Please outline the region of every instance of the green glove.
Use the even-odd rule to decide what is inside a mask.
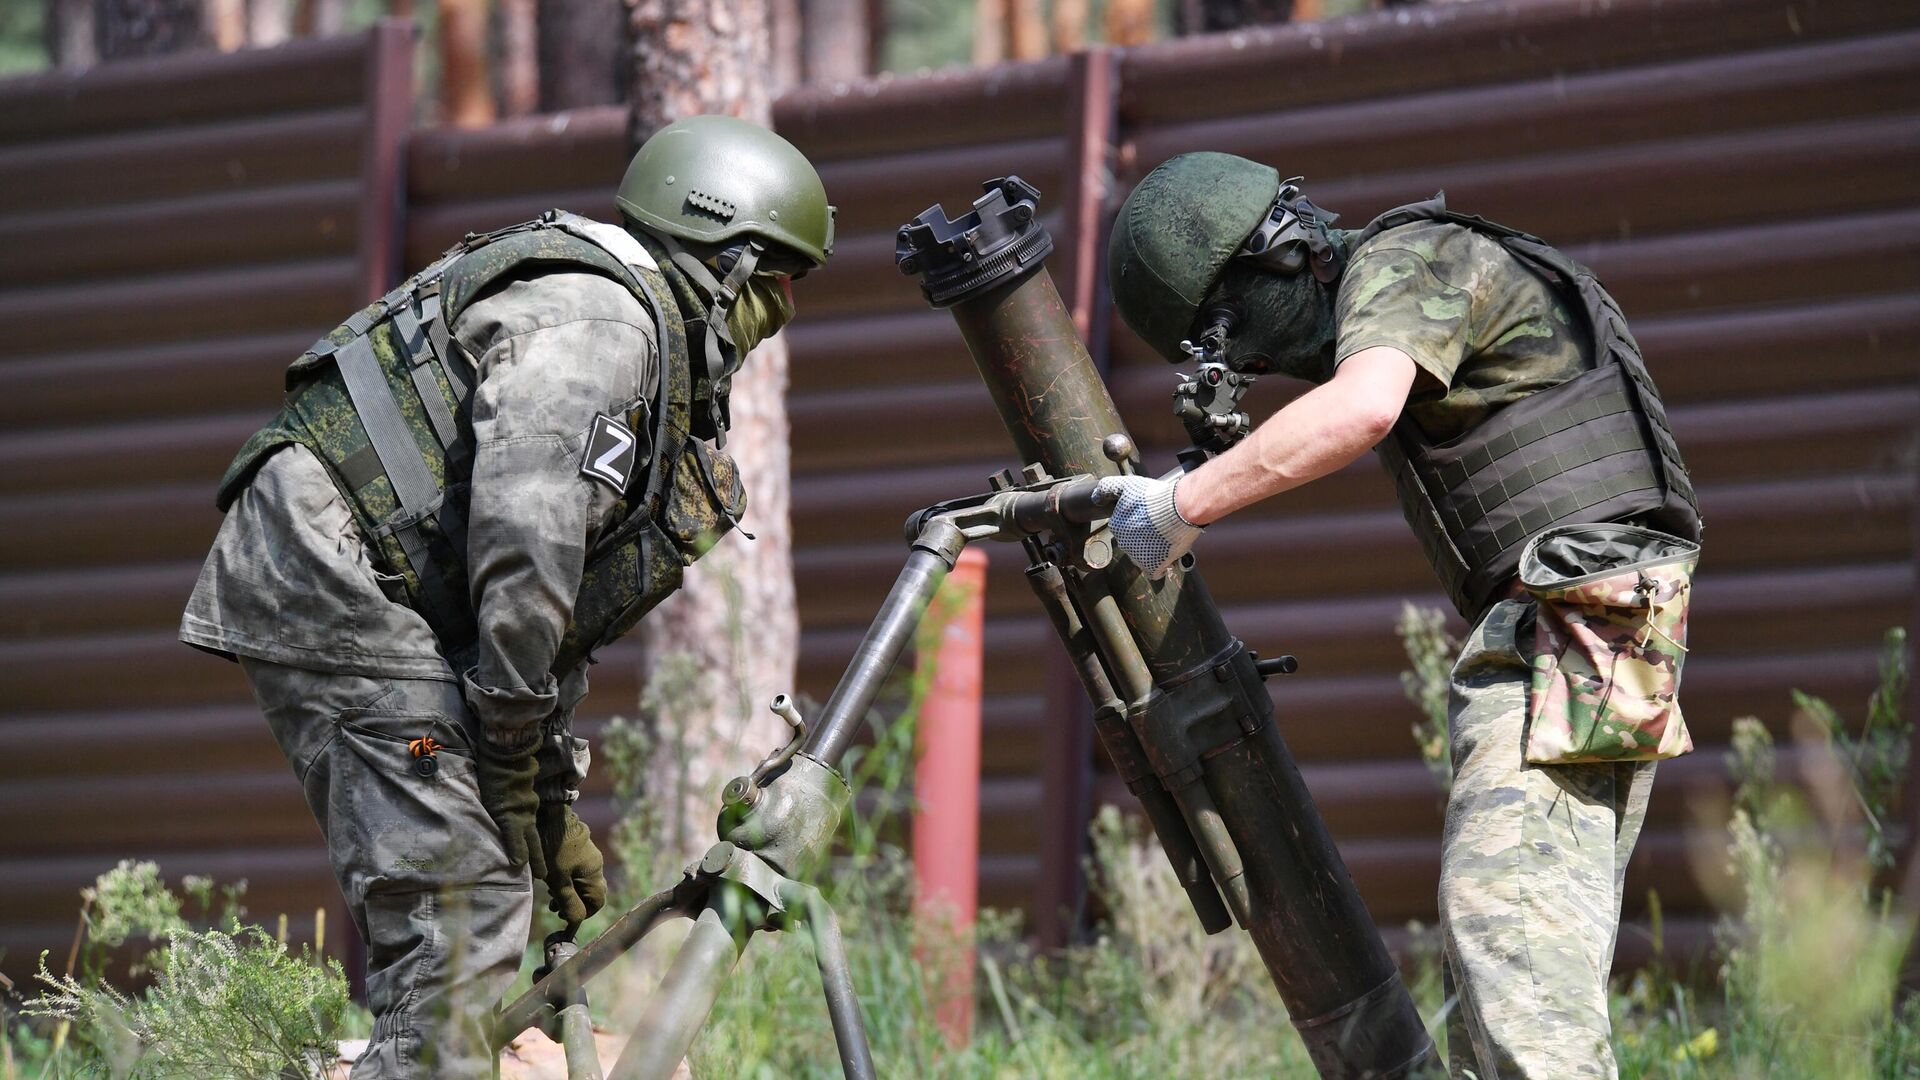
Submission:
[[[533,862],[533,875],[545,877],[546,868],[537,830],[537,816],[540,806],[534,785],[537,766],[533,745],[519,751],[503,750],[481,739],[474,756],[481,802],[500,832],[510,864],[516,868]]]
[[[547,869],[543,877],[550,894],[549,909],[575,928],[604,906],[606,894],[603,855],[593,842],[589,828],[566,803],[554,802],[539,805],[538,826],[540,846]]]

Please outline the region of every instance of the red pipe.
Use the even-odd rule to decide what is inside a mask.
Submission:
[[[964,551],[935,602],[926,626],[939,632],[935,641],[922,640],[918,671],[928,683],[919,714],[912,845],[916,891],[917,956],[930,975],[929,991],[937,1022],[954,1047],[968,1042],[972,1023],[975,958],[973,940],[977,901],[984,595],[987,561],[986,552],[972,547]]]

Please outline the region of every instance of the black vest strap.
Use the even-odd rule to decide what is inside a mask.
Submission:
[[[426,541],[419,528],[422,521],[437,514],[440,528],[464,561],[465,523],[458,507],[446,497],[405,420],[367,335],[361,334],[342,344],[333,358],[372,446],[402,509],[383,526],[398,539],[442,627],[467,627],[473,624],[465,605],[446,588],[444,576],[435,573]]]
[[[410,378],[423,405],[436,438],[451,463],[457,468],[471,456],[471,448],[463,437],[433,371],[436,357],[411,302],[404,300],[393,311],[393,325],[398,344],[406,354]]]

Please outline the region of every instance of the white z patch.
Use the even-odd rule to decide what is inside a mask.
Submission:
[[[630,483],[636,464],[638,440],[632,431],[621,421],[602,414],[597,416],[584,452],[580,470],[580,474],[609,485],[617,493],[624,493]]]

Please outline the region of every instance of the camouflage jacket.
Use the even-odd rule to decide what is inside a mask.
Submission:
[[[468,305],[450,329],[476,365],[471,411],[474,446],[469,502],[467,574],[480,635],[473,668],[454,673],[422,616],[396,600],[396,576],[379,564],[328,476],[302,445],[279,450],[227,515],[182,620],[180,638],[203,648],[309,669],[465,681],[466,697],[489,731],[522,730],[584,695],[584,676],[550,669],[571,617],[589,549],[614,520],[618,498],[611,488],[582,474],[581,454],[599,416],[623,416],[655,391],[658,359],[652,316],[624,285],[600,274],[573,272],[521,275]]]
[[[1427,221],[1390,229],[1359,245],[1342,277],[1336,302],[1337,361],[1372,346],[1391,345],[1410,356],[1423,371],[1406,412],[1436,444],[1460,436],[1503,405],[1569,380],[1594,366],[1591,332],[1553,289],[1506,251],[1498,240],[1453,222]]]

